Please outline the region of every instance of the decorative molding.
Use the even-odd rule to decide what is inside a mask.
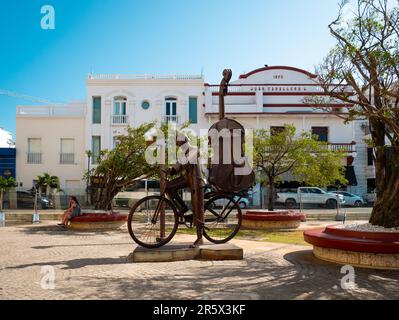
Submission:
[[[105,97],[105,99],[109,99],[112,101],[114,97],[119,96],[125,96],[129,102],[129,100],[131,100],[137,96],[132,92],[128,90],[122,90],[118,89],[116,90],[115,90],[108,92],[104,95]]]
[[[297,68],[286,66],[268,66],[262,68],[256,69],[248,73],[240,75],[239,78],[241,79],[245,79],[254,74],[265,71],[274,70],[285,70],[292,71],[304,74],[313,79],[318,77],[317,76],[317,75],[311,73],[305,70]]]
[[[184,99],[188,99],[189,95],[186,93],[182,91],[178,90],[165,90],[163,91],[162,91],[156,95],[157,98],[161,98],[163,99],[166,97],[175,97],[179,100]]]

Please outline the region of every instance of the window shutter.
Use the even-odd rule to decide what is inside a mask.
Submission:
[[[190,122],[194,124],[198,123],[197,114],[197,97],[190,97],[189,100],[189,118]]]

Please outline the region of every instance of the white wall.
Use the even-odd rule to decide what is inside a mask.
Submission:
[[[17,182],[22,182],[24,188],[31,188],[33,185],[33,181],[37,176],[47,172],[60,178],[61,188],[66,190],[68,186],[73,185],[73,193],[84,193],[85,183],[82,179],[85,169],[85,143],[84,138],[85,136],[84,117],[41,117],[17,116],[16,121],[16,143],[17,149],[16,164]],[[42,164],[27,164],[28,142],[28,138],[41,138],[42,154]],[[73,138],[74,142],[75,164],[60,164],[60,154],[61,138]]]
[[[179,118],[179,122],[183,123],[189,120],[189,97],[197,97],[198,124],[194,124],[191,126],[195,131],[207,125],[205,121],[203,103],[204,105],[204,85],[203,80],[171,80],[167,79],[163,80],[95,80],[89,79],[87,83],[87,102],[88,110],[86,118],[86,148],[91,149],[91,136],[96,135],[101,136],[101,149],[112,148],[113,136],[119,135],[124,126],[116,125],[111,125],[111,116],[113,112],[113,101],[115,96],[123,96],[127,98],[127,105],[128,125],[135,127],[147,122],[151,122],[155,120],[160,124],[165,113],[165,97],[175,97],[177,100],[177,114]],[[100,96],[102,101],[101,112],[101,124],[92,124],[92,97]],[[150,103],[149,109],[144,110],[141,105],[144,100]]]

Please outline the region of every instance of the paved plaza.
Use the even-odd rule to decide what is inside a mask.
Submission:
[[[321,261],[313,257],[310,246],[302,246],[235,239],[231,242],[244,248],[244,261],[193,261],[158,263],[127,263],[126,259],[135,247],[126,229],[101,233],[62,231],[52,222],[44,222],[40,224],[12,226],[0,228],[0,299],[7,299],[399,299],[399,272],[355,268],[355,288],[345,290],[341,288],[341,266]],[[188,235],[178,235],[173,242],[190,242],[193,238]],[[54,288],[49,287],[45,279],[54,269]]]

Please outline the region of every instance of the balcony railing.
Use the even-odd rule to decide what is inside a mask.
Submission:
[[[172,122],[177,123],[179,123],[179,116],[175,115],[164,115],[162,119],[164,123]]]
[[[356,152],[356,143],[354,142],[350,143],[329,143],[328,146],[331,151],[342,152],[351,153]]]
[[[327,149],[336,152],[352,153],[356,152],[356,147],[355,149],[356,143],[354,142],[350,143],[329,143],[324,147]],[[281,146],[276,146],[274,147],[270,147],[265,151],[267,152],[274,153],[278,153],[282,152],[284,148]]]
[[[73,153],[60,153],[60,164],[74,164],[75,162],[74,158],[75,154]]]
[[[37,116],[62,117],[75,116],[82,117],[86,114],[86,109],[84,105],[77,106],[74,105],[70,106],[36,106],[38,107],[32,106],[17,106],[17,116]]]
[[[40,153],[33,153],[29,152],[31,153],[27,153],[27,163],[30,164],[41,164],[42,162],[42,154]]]
[[[89,74],[87,79],[94,80],[144,80],[153,79],[157,80],[161,79],[180,80],[199,80],[203,79],[203,75],[150,75],[144,74],[144,75],[122,74]]]
[[[121,125],[128,124],[128,115],[112,115],[112,124]]]

